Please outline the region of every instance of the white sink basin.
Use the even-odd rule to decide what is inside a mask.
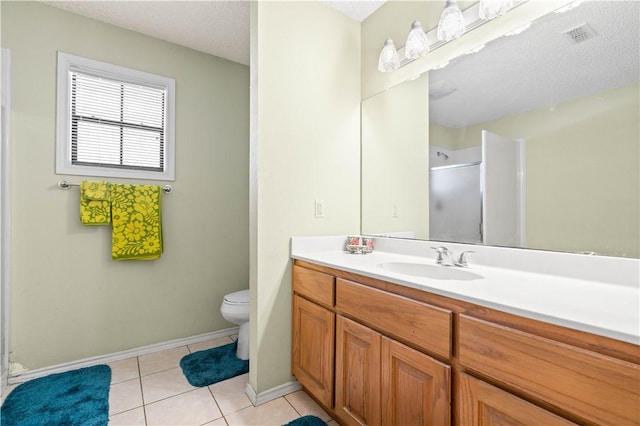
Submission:
[[[483,277],[477,274],[458,267],[448,267],[440,265],[434,265],[419,263],[393,262],[386,262],[378,264],[378,267],[391,272],[407,275],[423,277],[441,280],[471,280],[482,279]]]

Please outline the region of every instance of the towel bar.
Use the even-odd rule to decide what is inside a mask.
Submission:
[[[58,188],[60,189],[67,190],[75,186],[81,186],[78,184],[69,182],[65,180],[60,180],[57,184]],[[167,185],[163,186],[163,192],[166,194],[171,194],[173,190],[172,186],[167,184]]]

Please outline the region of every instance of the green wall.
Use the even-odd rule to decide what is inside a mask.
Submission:
[[[37,2],[1,2],[2,46],[11,49],[11,287],[10,347],[11,361],[33,369],[225,329],[234,326],[220,317],[219,308],[223,295],[249,286],[248,185],[249,129],[249,67],[70,13]],[[164,197],[163,222],[165,252],[160,260],[140,262],[113,262],[110,257],[110,228],[81,226],[79,219],[79,190],[61,191],[55,185],[62,178],[77,182],[86,179],[81,176],[61,176],[54,173],[56,120],[56,54],[59,50],[176,79],[176,178],[173,193]],[[163,185],[167,182],[148,182]]]

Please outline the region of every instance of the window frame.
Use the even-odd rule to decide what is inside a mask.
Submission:
[[[57,121],[56,144],[56,174],[92,176],[171,181],[175,181],[175,80],[170,78],[78,56],[58,51],[57,58]],[[122,82],[166,89],[164,135],[164,171],[141,170],[132,168],[112,167],[105,165],[88,166],[84,165],[72,164],[71,145],[72,118],[71,113],[71,78],[70,71],[77,71]]]

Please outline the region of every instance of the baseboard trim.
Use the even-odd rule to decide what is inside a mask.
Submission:
[[[93,357],[52,366],[16,373],[8,376],[8,384],[21,383],[36,378],[48,375],[101,364],[106,364],[137,356],[144,355],[178,347],[238,334],[238,326],[213,332],[154,344],[110,354],[97,356]]]
[[[257,406],[299,390],[302,388],[301,384],[297,381],[291,381],[259,393],[257,393],[251,384],[247,383],[245,392],[254,406]]]

